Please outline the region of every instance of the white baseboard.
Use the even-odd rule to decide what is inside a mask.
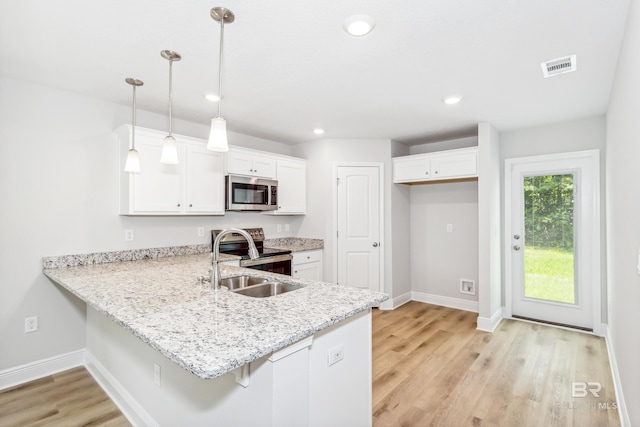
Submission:
[[[85,350],[83,349],[41,360],[16,367],[5,370],[0,372],[0,390],[5,389],[31,381],[79,366],[83,366],[85,361]]]
[[[407,303],[412,300],[412,293],[406,293],[394,298],[390,298],[390,299],[380,304],[379,309],[382,310],[393,310]]]
[[[494,332],[497,327],[504,318],[503,312],[503,308],[501,307],[494,312],[491,318],[483,317],[478,316],[477,323],[477,329],[483,331],[490,332]]]
[[[621,384],[620,375],[618,370],[617,361],[614,350],[609,328],[607,324],[603,324],[602,329],[606,344],[609,359],[616,397],[618,407],[618,411],[622,427],[631,427],[631,424],[624,398]]]
[[[431,304],[448,307],[471,312],[478,312],[478,302],[464,299],[449,297],[426,293],[411,291],[411,299],[415,301]]]
[[[132,425],[136,426],[161,426],[151,416],[111,374],[89,351],[86,351],[85,358],[85,365],[87,369],[105,392],[118,407]]]

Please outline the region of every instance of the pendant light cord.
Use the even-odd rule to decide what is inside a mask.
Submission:
[[[172,67],[173,59],[169,59],[169,136],[172,136]]]
[[[132,113],[132,149],[135,150],[135,135],[136,113],[136,86],[137,85],[133,84],[133,92]]]
[[[222,80],[223,58],[223,50],[224,30],[225,12],[220,20],[220,40],[219,63],[219,87],[218,93],[219,97],[218,106],[218,117],[222,117],[221,113],[222,95]]]

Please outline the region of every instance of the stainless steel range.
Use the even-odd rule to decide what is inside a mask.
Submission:
[[[257,259],[251,260],[248,255],[249,244],[244,237],[237,233],[231,233],[222,237],[219,248],[221,253],[243,256],[239,263],[241,267],[249,268],[287,275],[291,275],[291,262],[292,258],[291,251],[275,249],[264,248],[264,233],[262,228],[249,228],[245,230],[253,239],[260,255]],[[212,230],[212,247],[216,237],[224,230]]]

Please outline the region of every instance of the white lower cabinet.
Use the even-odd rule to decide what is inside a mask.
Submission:
[[[322,260],[323,256],[323,249],[309,251],[297,252],[293,252],[292,269],[292,276],[299,278],[317,281],[323,281],[323,264]]]
[[[412,155],[393,158],[393,183],[419,183],[433,181],[472,178],[477,177],[477,157],[478,151],[477,147],[466,148],[423,154]]]
[[[179,165],[167,165],[160,163],[163,140],[167,133],[143,128],[136,128],[135,142],[140,159],[141,173],[132,175],[123,170],[130,144],[131,126],[126,125],[117,129],[115,133],[119,141],[120,163],[120,215],[224,215],[224,196],[223,153],[214,152],[207,150],[205,141],[183,136],[175,135],[178,146]]]

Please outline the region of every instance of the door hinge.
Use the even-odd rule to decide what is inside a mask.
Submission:
[[[340,178],[338,178],[340,177],[336,178],[337,182],[337,185],[341,184],[340,183]]]
[[[336,237],[339,237],[339,232],[337,229],[336,233]]]

